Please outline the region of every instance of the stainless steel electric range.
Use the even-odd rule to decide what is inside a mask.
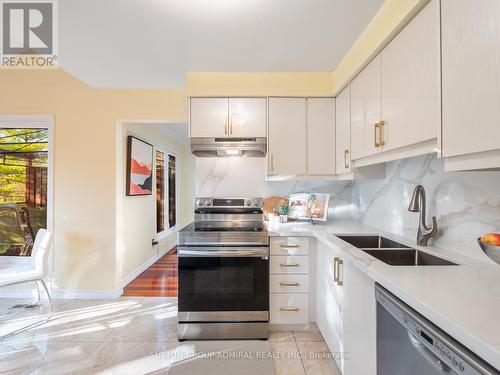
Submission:
[[[269,242],[263,215],[263,198],[196,198],[195,203],[195,221],[180,231],[178,237],[178,264],[179,283],[178,306],[178,338],[182,340],[191,339],[264,339],[268,337],[269,308]]]

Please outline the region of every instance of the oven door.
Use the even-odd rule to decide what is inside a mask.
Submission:
[[[179,321],[268,321],[269,299],[269,247],[181,247],[178,252],[179,286],[179,299],[178,303]]]

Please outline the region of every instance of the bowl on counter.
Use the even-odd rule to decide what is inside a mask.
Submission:
[[[477,239],[479,245],[486,255],[492,260],[498,264],[500,264],[500,246],[491,245],[481,242],[480,238]]]

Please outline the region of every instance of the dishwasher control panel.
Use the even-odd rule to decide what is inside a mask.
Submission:
[[[476,356],[425,318],[388,292],[377,286],[376,293],[377,303],[383,307],[400,323],[405,327],[408,332],[408,338],[415,350],[428,360],[439,371],[445,373],[453,373],[467,375],[500,374],[494,369],[479,358],[472,358]]]

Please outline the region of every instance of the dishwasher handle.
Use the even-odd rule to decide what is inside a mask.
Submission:
[[[409,340],[412,345],[431,365],[442,373],[446,374],[450,373],[450,367],[446,364],[426,347],[412,332],[408,331]]]

